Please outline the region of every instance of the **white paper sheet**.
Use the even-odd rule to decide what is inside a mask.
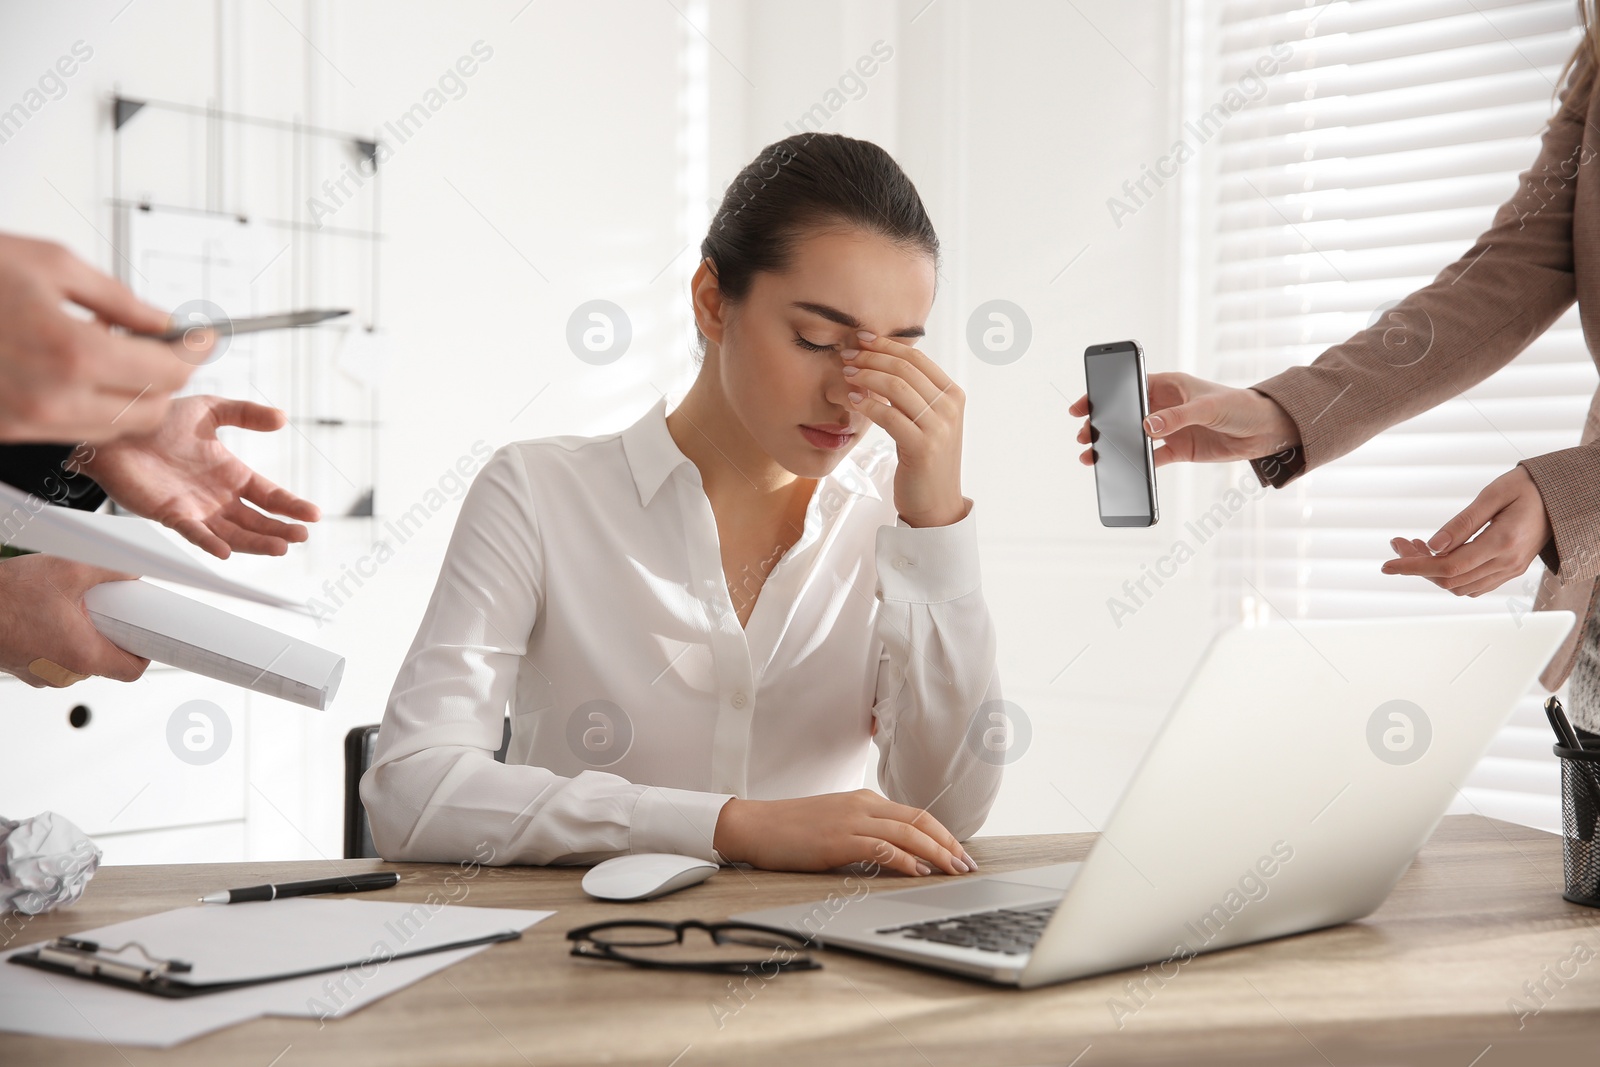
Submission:
[[[371,957],[379,943],[395,953],[514,929],[521,932],[555,912],[340,899],[294,898],[272,902],[195,906],[75,934],[113,946],[137,939],[156,956],[184,958],[195,964],[194,980],[204,981],[275,970],[304,969],[317,961]],[[496,946],[491,944],[258,986],[178,1000],[167,999],[0,961],[0,1031],[150,1047],[170,1047],[210,1031],[265,1015],[334,1019],[343,1016],[476,953]]]
[[[153,577],[311,615],[307,605],[222,576],[184,554],[168,540],[160,525],[139,517],[89,512],[51,505],[37,497],[0,482],[0,540],[18,547],[132,574]]]
[[[112,643],[136,655],[319,710],[326,710],[335,695],[344,670],[344,658],[333,652],[154,585],[138,580],[105,582],[92,587],[84,593],[84,604],[95,627]]]

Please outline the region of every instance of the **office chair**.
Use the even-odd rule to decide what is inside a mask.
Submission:
[[[377,856],[370,834],[370,825],[359,795],[359,781],[371,763],[375,741],[380,726],[373,724],[353,728],[347,732],[344,742],[345,782],[344,818],[344,858],[371,858]],[[510,719],[508,715],[504,721],[501,746],[494,755],[496,761],[504,763],[511,735]]]

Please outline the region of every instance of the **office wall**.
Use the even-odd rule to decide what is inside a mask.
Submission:
[[[692,376],[685,286],[711,205],[754,150],[814,118],[823,128],[875,139],[894,152],[921,188],[945,246],[939,294],[926,346],[968,392],[964,488],[977,501],[987,593],[999,627],[1004,687],[1031,729],[986,833],[1089,829],[1102,821],[1212,628],[1207,550],[1155,585],[1148,575],[1216,489],[1208,471],[1162,478],[1162,523],[1150,531],[1103,530],[1095,517],[1092,473],[1078,465],[1068,404],[1082,389],[1081,351],[1091,342],[1138,337],[1154,370],[1186,366],[1179,317],[1179,183],[1164,187],[1119,227],[1104,202],[1170,145],[1178,116],[1179,20],[1176,0],[1050,2],[696,2],[248,4],[144,0],[50,6],[0,2],[0,104],[18,100],[56,56],[83,39],[95,57],[0,150],[0,229],[50,235],[110,270],[108,94],[152,96],[354,130],[374,130],[412,106],[478,41],[494,54],[384,167],[381,325],[388,339],[378,470],[379,517],[410,508],[480,439],[491,447],[524,437],[603,431],[630,422],[661,394],[679,396]],[[427,600],[459,501],[452,499],[348,598],[313,638],[346,654],[350,665],[335,709],[324,714],[252,697],[247,723],[251,856],[331,856],[339,851],[340,737],[349,726],[376,720]],[[349,522],[248,573],[307,597],[373,549],[378,529]],[[564,326],[577,305],[599,297],[624,307],[635,335],[623,360],[594,367],[567,349]],[[1030,347],[1011,363],[980,357],[966,341],[973,312],[995,299],[1021,307],[1032,329]],[[840,78],[876,46],[891,50],[859,90]],[[253,175],[233,170],[227,184],[248,191]],[[1145,595],[1130,598],[1123,583],[1143,579]]]

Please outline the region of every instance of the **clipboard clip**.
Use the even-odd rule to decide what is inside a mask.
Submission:
[[[395,960],[519,939],[522,935],[519,930],[509,929],[486,935],[397,953],[375,954],[360,960],[332,963],[322,962],[302,970],[198,983],[175,976],[192,973],[193,963],[179,959],[165,959],[155,956],[142,944],[132,941],[113,948],[83,938],[60,937],[35,950],[16,953],[0,961],[84,978],[167,998],[184,998],[345,970],[375,966]],[[136,950],[147,962],[141,963],[117,957],[128,950]]]
[[[188,973],[192,970],[192,963],[177,959],[165,959],[154,956],[140,942],[132,941],[116,947],[105,947],[94,941],[71,937],[59,937],[38,949],[37,956],[39,961],[70,969],[77,974],[91,977],[100,976],[147,985],[164,980],[168,975]],[[117,957],[131,949],[136,950],[147,962],[142,964]]]

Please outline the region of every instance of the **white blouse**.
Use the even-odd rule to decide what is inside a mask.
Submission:
[[[892,502],[896,447],[876,426],[814,489],[800,538],[770,569],[745,627],[740,627],[725,580],[714,516],[697,468],[669,436],[665,399],[620,433],[520,441],[501,446],[478,474],[463,501],[434,592],[390,695],[371,766],[359,785],[377,852],[390,860],[453,861],[492,854],[491,863],[586,864],[627,853],[670,852],[724,862],[711,846],[719,811],[728,798],[781,799],[861,788],[870,744],[877,744],[879,782],[891,800],[926,808],[961,840],[979,830],[998,792],[1002,767],[982,743],[1000,698],[994,629],[981,590],[972,500],[964,518],[945,527],[909,528]],[[505,763],[495,762],[509,700],[511,735]]]

